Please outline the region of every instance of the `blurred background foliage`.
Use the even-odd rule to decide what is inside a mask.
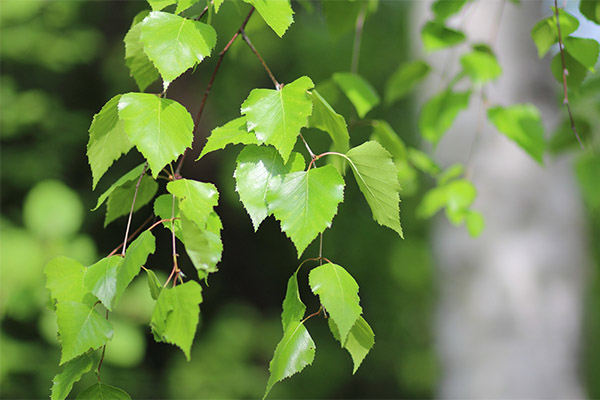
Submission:
[[[142,160],[134,151],[115,165],[93,193],[85,152],[91,116],[113,95],[137,90],[124,64],[123,38],[135,14],[148,7],[144,1],[84,1],[4,0],[0,2],[0,79],[1,189],[0,396],[4,398],[48,398],[52,378],[58,371],[59,352],[54,314],[50,309],[42,268],[52,257],[65,254],[89,266],[120,243],[125,223],[122,217],[103,229],[103,209],[90,213],[98,195],[118,176]],[[188,156],[182,175],[215,183],[222,193],[218,211],[224,222],[224,253],[220,268],[205,291],[200,326],[189,364],[175,347],[154,343],[148,325],[153,305],[143,274],[137,277],[110,318],[115,327],[114,339],[107,348],[102,381],[124,388],[135,398],[255,398],[262,395],[268,376],[268,363],[281,334],[279,316],[287,280],[298,264],[293,246],[272,219],[266,220],[256,234],[235,193],[232,175],[238,150],[231,147],[195,162]],[[414,183],[401,204],[405,241],[374,223],[356,187],[349,185],[334,225],[324,236],[324,255],[348,269],[359,283],[364,314],[376,333],[376,344],[354,377],[350,357],[338,347],[322,318],[310,320],[308,327],[319,349],[313,367],[273,388],[272,398],[433,398],[439,372],[434,347],[433,319],[436,299],[436,280],[424,222],[415,218],[417,200],[431,182]],[[331,90],[330,75],[350,68],[356,16],[362,3],[295,1],[296,22],[281,40],[255,15],[246,30],[279,81],[288,82],[307,74],[349,122],[353,146],[368,139],[372,129],[355,124],[351,105]],[[409,58],[408,23],[410,2],[370,2],[358,69],[380,93],[397,66]],[[239,116],[239,107],[252,88],[272,86],[253,54],[239,39],[225,58],[208,101],[194,146],[197,155],[211,129]],[[596,273],[590,281],[588,324],[586,331],[590,393],[600,398],[600,389],[591,372],[599,369],[600,287]],[[182,102],[194,116],[216,60],[213,56],[172,84],[168,96]],[[407,144],[419,147],[414,104],[409,98],[391,107],[378,107],[372,117],[386,119]],[[600,195],[597,185],[600,167],[597,158],[579,160],[576,167],[589,207],[596,238],[600,235]],[[248,4],[226,0],[218,14],[211,17],[219,35],[215,53],[222,48],[247,14]],[[159,251],[146,263],[163,279],[170,268],[168,235],[155,229]],[[315,130],[305,133],[314,150],[327,151],[325,135]],[[75,394],[97,379],[89,373],[73,388]],[[302,294],[310,312],[319,308],[315,299],[306,291]],[[134,227],[149,217],[149,210],[142,208],[134,219]],[[181,268],[193,276],[193,267],[186,259]],[[305,253],[308,258],[318,253],[315,243]],[[307,287],[307,276],[300,274],[301,287]]]

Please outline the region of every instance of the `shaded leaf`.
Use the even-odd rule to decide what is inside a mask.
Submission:
[[[209,214],[213,211],[213,209],[218,203],[219,194],[216,188],[213,184],[186,179],[178,179],[167,184],[167,190],[178,198],[179,202],[179,209],[187,218],[195,223],[201,228],[205,225]]]
[[[553,10],[553,15],[538,22],[531,30],[531,36],[538,50],[538,54],[539,58],[542,58],[554,44],[558,42],[558,34],[556,18],[554,11]],[[559,9],[559,20],[561,33],[561,37],[565,38],[576,30],[579,26],[579,21],[573,16],[561,9]]]
[[[297,276],[298,270],[295,272],[288,281],[286,293],[283,303],[283,310],[281,316],[284,333],[289,327],[289,326],[295,322],[300,322],[304,316],[306,308],[300,297]]]
[[[379,96],[375,90],[365,79],[358,75],[353,73],[334,73],[332,77],[333,80],[338,86],[354,106],[359,117],[362,118],[373,108],[381,102]]]
[[[391,153],[394,158],[405,159],[407,156],[407,150],[403,141],[387,122],[383,120],[375,120],[371,122],[373,129],[371,135],[371,139],[375,140],[382,145],[384,149]]]
[[[162,290],[162,286],[156,275],[153,271],[149,269],[145,269],[146,273],[147,271],[148,284],[151,296],[154,300],[157,300]]]
[[[436,0],[431,6],[433,12],[434,12],[436,19],[444,20],[453,15],[459,12],[467,2],[467,0]]]
[[[281,223],[281,228],[292,241],[297,249],[299,257],[316,236],[330,226],[333,218],[337,212],[338,204],[343,200],[344,182],[337,170],[331,164],[323,167],[287,174],[278,189],[267,193],[267,200],[270,206],[270,210]]]
[[[569,36],[564,39],[564,45],[569,54],[591,72],[594,72],[594,67],[597,63],[600,52],[600,45],[597,40]]]
[[[106,213],[104,224],[105,227],[111,222],[120,217],[130,213],[135,193],[135,188],[137,184],[137,180],[130,181],[114,189],[108,197]],[[158,189],[158,183],[149,176],[145,175],[140,182],[134,207],[134,213],[153,199]]]
[[[97,210],[109,197],[114,191],[116,189],[131,181],[135,181],[140,178],[141,175],[144,170],[144,164],[141,164],[128,172],[120,178],[114,183],[103,193],[99,197],[96,206],[91,210],[93,211]]]
[[[582,196],[590,210],[596,210],[600,209],[600,185],[598,185],[598,177],[600,177],[600,158],[594,154],[584,154],[576,161],[575,168],[576,175],[582,192]]]
[[[423,106],[419,118],[419,128],[424,138],[436,145],[447,130],[451,127],[459,112],[468,107],[471,91],[457,92],[447,89],[430,98]]]
[[[564,51],[564,56],[566,72],[566,78],[568,89],[574,90],[579,88],[586,77],[588,73],[588,69],[573,57],[571,55],[568,51]],[[551,71],[556,80],[562,85],[563,83],[563,66],[560,52],[554,56],[551,62]]]
[[[76,399],[87,400],[87,399],[94,400],[100,399],[121,400],[132,400],[128,393],[123,390],[119,388],[98,382],[79,393]]]
[[[428,21],[423,27],[421,31],[421,37],[425,50],[430,51],[434,51],[453,46],[463,42],[467,38],[463,32],[446,27],[443,23],[435,21]]]
[[[173,214],[175,218],[179,218],[179,207],[178,202],[174,200],[174,196],[168,194],[164,194],[156,198],[154,205],[154,213],[162,219],[164,220],[173,218],[172,217]],[[173,226],[175,227],[175,231],[176,235],[179,239],[183,241],[181,234],[181,219],[176,219],[173,221],[164,221],[163,226],[171,231]]]
[[[429,64],[422,60],[416,60],[400,65],[388,80],[385,87],[385,101],[387,105],[390,105],[404,97],[412,91],[416,85],[426,78],[431,70]]]
[[[538,162],[543,165],[543,155],[545,148],[544,135],[544,131],[539,110],[534,106],[530,104],[520,104],[507,107],[500,107],[500,106],[489,108],[487,114],[488,118],[495,126],[499,131],[515,142]]]
[[[133,146],[125,131],[123,122],[119,119],[118,110],[118,104],[122,95],[117,95],[107,102],[97,114],[95,114],[89,130],[89,140],[87,146],[87,156],[91,168],[93,179],[92,186],[94,190],[98,182],[114,161],[121,157],[122,154],[126,154]]]
[[[66,363],[61,372],[54,377],[51,392],[51,400],[62,400],[66,399],[72,389],[74,383],[80,380],[82,375],[90,371],[93,364],[92,359],[87,355],[83,355]]]
[[[280,153],[285,163],[286,162],[295,144],[301,128],[307,126],[307,118],[312,112],[312,102],[307,93],[314,85],[310,78],[303,76],[279,90],[263,89],[253,89],[248,97],[241,106],[241,113],[247,116],[247,129],[254,132],[259,142],[273,145]]]
[[[117,270],[117,275],[116,292],[113,301],[113,305],[116,305],[119,300],[126,289],[132,281],[140,272],[141,266],[145,264],[147,259],[150,254],[154,253],[155,249],[155,239],[151,231],[146,230],[139,235],[128,247],[122,263]]]
[[[153,11],[159,11],[167,7],[168,6],[176,3],[176,0],[147,0]]]
[[[293,15],[293,11],[289,0],[243,0],[255,7],[263,19],[275,32],[279,37],[283,36],[289,27],[294,22]]]
[[[368,141],[357,147],[350,149],[347,154],[354,176],[360,189],[368,203],[375,221],[394,230],[403,238],[399,212],[399,194],[398,171],[392,160],[391,155],[378,143],[374,141]]]
[[[62,347],[60,366],[61,365],[85,353],[91,349],[95,350],[107,343],[113,337],[113,329],[111,324],[102,316],[90,306],[81,303],[68,301],[58,302],[56,311],[58,330]]]
[[[431,158],[431,157],[424,152],[420,150],[413,148],[408,148],[408,157],[411,164],[421,171],[435,177],[439,172],[440,174],[441,169]]]
[[[116,294],[117,286],[117,271],[124,259],[120,256],[114,255],[116,256],[106,257],[89,267],[87,269],[84,279],[84,283],[88,290],[96,296],[109,311],[112,311],[112,303]]]
[[[208,137],[207,142],[202,151],[197,159],[198,160],[207,154],[216,150],[224,149],[228,144],[258,144],[258,141],[255,135],[247,130],[246,118],[242,116],[233,120],[222,126],[213,129],[211,135]]]
[[[313,363],[316,347],[314,342],[303,324],[298,321],[293,321],[287,328],[282,339],[277,346],[272,360],[269,366],[270,375],[265,393],[263,399],[267,396],[274,384],[301,371],[308,365]]]
[[[56,257],[47,263],[44,269],[44,273],[46,276],[46,286],[50,291],[51,297],[58,302],[69,301],[82,302],[88,291],[84,284],[84,279],[86,268],[80,263],[68,257]]]
[[[140,23],[149,13],[148,9],[137,14],[132,25],[124,38],[125,48],[125,62],[130,71],[130,77],[131,75],[142,92],[151,84],[159,78],[159,73],[147,56],[143,49],[143,44],[140,39],[142,24]]]
[[[181,228],[182,236],[186,251],[198,273],[200,279],[205,278],[208,274],[217,270],[216,266],[221,259],[223,248],[220,233],[222,226],[221,222],[218,216],[214,211],[209,215],[206,223],[202,229],[196,224],[184,217],[181,220]]]
[[[330,263],[327,263],[313,269],[309,274],[309,284],[314,294],[318,295],[321,303],[338,328],[342,344],[346,342],[347,336],[362,312],[362,309],[359,303],[358,286],[356,282],[353,278],[345,269],[338,265]]]
[[[600,0],[581,0],[579,7],[580,12],[589,20],[595,22],[596,24],[600,24]]]
[[[190,352],[199,319],[199,305],[202,301],[201,287],[196,281],[189,281],[172,288],[164,288],[160,293],[152,316],[151,323],[152,330],[155,336],[155,339],[176,345],[181,348],[188,360],[190,359]]]
[[[375,343],[374,338],[374,334],[371,328],[363,317],[359,316],[349,333],[345,343],[342,343],[338,329],[333,319],[328,319],[328,323],[331,331],[334,336],[350,354],[354,365],[353,370],[354,375],[368,353]]]
[[[349,147],[349,134],[345,120],[340,114],[336,113],[326,100],[315,90],[308,94],[313,103],[313,111],[308,120],[308,126],[312,128],[316,128],[328,133],[333,143],[332,151],[345,153]]]

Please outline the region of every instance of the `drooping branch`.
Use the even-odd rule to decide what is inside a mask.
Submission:
[[[281,89],[282,85],[278,82],[260,54],[254,46],[247,35],[244,29],[242,29],[241,32],[243,40],[245,41],[253,53],[254,53],[274,84],[277,90]]]

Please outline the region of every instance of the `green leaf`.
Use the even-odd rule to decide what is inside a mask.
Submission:
[[[539,58],[542,58],[554,44],[558,42],[558,35],[556,17],[553,11],[553,15],[538,22],[531,30],[531,36],[538,50],[538,54]],[[562,39],[565,38],[576,30],[579,26],[579,21],[573,16],[561,9],[559,9],[559,20]]]
[[[122,154],[126,154],[133,146],[125,132],[124,126],[123,122],[119,119],[118,110],[118,104],[122,95],[117,95],[107,102],[102,108],[99,113],[95,114],[91,125],[89,129],[89,140],[87,146],[87,155],[91,169],[93,178],[93,182],[92,187],[95,188],[98,182],[114,161],[121,157]]]
[[[411,164],[421,171],[432,176],[435,176],[440,173],[441,169],[431,158],[431,157],[424,152],[420,150],[413,148],[408,148],[408,158]]]
[[[457,163],[452,165],[445,170],[436,177],[438,185],[443,185],[458,177],[463,174],[465,170],[464,165],[460,164],[461,163]]]
[[[199,305],[202,301],[201,287],[196,281],[189,281],[172,288],[166,288],[161,291],[154,310],[151,321],[151,327],[156,339],[165,342],[180,346],[189,362],[191,348],[199,318]]]
[[[580,63],[587,68],[590,72],[594,72],[594,67],[597,63],[600,52],[600,45],[597,40],[569,36],[564,39],[564,45],[569,54]]]
[[[431,7],[435,15],[436,19],[440,20],[444,20],[453,15],[459,12],[463,7],[466,4],[467,0],[436,0]]]
[[[214,4],[215,13],[218,13],[220,8],[224,1],[225,0],[214,0],[213,4]]]
[[[86,268],[82,264],[68,257],[56,257],[47,263],[44,269],[44,273],[46,276],[46,286],[50,291],[52,298],[59,302],[69,301],[82,302],[84,297],[89,292],[84,283],[84,277],[86,272]]]
[[[191,20],[169,13],[157,11],[153,11],[142,21],[140,38],[145,53],[159,71],[163,79],[165,87],[184,72],[202,61],[205,57],[209,56],[216,43],[216,32],[211,26],[201,22]]]
[[[167,190],[178,198],[179,202],[179,208],[184,215],[200,227],[205,225],[208,217],[218,203],[219,194],[216,188],[213,184],[186,179],[178,179],[167,184]]]
[[[399,194],[398,171],[392,160],[391,155],[378,143],[374,141],[368,141],[357,147],[350,149],[347,154],[354,176],[360,189],[368,203],[375,221],[394,230],[403,238],[399,214]]]
[[[482,232],[485,226],[485,221],[483,216],[481,213],[474,211],[469,211],[466,216],[466,226],[471,237],[475,238],[479,236]]]
[[[371,122],[373,129],[371,135],[371,139],[376,141],[382,145],[384,149],[390,152],[393,158],[406,159],[407,155],[407,150],[403,141],[387,122],[383,120],[375,120]]]
[[[144,10],[134,18],[134,22],[127,33],[124,39],[125,49],[125,62],[130,71],[130,74],[134,79],[140,90],[143,91],[151,84],[159,78],[159,73],[147,56],[143,49],[143,44],[140,39],[142,28],[141,20],[149,14],[149,10]]]
[[[568,51],[564,51],[564,56],[566,72],[566,79],[568,88],[572,90],[579,88],[584,80],[588,73],[588,69],[573,57],[571,55]],[[554,56],[551,62],[551,70],[556,80],[562,85],[563,83],[563,66],[560,52]]]
[[[122,295],[131,282],[140,272],[141,266],[145,264],[147,259],[150,254],[154,253],[155,249],[155,239],[151,231],[146,230],[139,235],[128,247],[122,263],[117,270],[116,292],[112,302],[113,306],[117,304]]]
[[[424,138],[436,145],[447,130],[451,127],[459,112],[468,107],[471,91],[459,92],[454,92],[450,89],[446,89],[428,100],[423,106],[419,118],[419,127]]]
[[[109,197],[116,189],[131,181],[135,181],[140,178],[141,175],[144,170],[144,164],[141,164],[128,172],[120,178],[114,183],[103,193],[99,197],[96,206],[91,210],[93,211],[97,210]]]
[[[177,7],[175,11],[175,14],[179,14],[186,10],[199,1],[197,0],[178,0],[177,3]]]
[[[365,79],[358,75],[353,73],[334,73],[332,77],[333,80],[347,97],[356,109],[358,116],[362,119],[369,111],[380,103],[380,99],[379,96],[375,90]]]
[[[130,213],[137,181],[130,181],[117,188],[108,196],[106,215],[104,225],[105,227],[111,222],[120,217]],[[135,212],[152,200],[158,189],[158,185],[156,181],[149,176],[145,175],[140,182],[135,202],[134,211]]]
[[[472,183],[465,179],[456,180],[444,185],[441,185],[430,190],[425,194],[417,210],[417,215],[422,218],[430,218],[443,208],[446,207],[446,214],[451,223],[457,225],[463,222],[469,212],[468,208],[472,205],[477,193],[475,188]]]
[[[489,108],[487,114],[488,118],[495,126],[499,131],[515,142],[541,164],[543,164],[543,155],[545,148],[544,135],[544,131],[539,110],[534,106],[530,104],[520,104],[507,107],[500,107],[500,106]]]
[[[158,176],[163,167],[183,153],[192,144],[194,123],[186,109],[180,104],[172,100],[160,98],[153,94],[135,93],[129,93],[122,96],[118,104],[119,116],[125,123],[125,130],[130,140],[147,159],[154,178]]]
[[[54,377],[51,392],[51,400],[65,400],[72,389],[73,384],[80,380],[82,375],[90,371],[93,364],[92,359],[87,355],[83,355],[66,363],[61,372]]]
[[[292,275],[288,281],[286,293],[283,303],[283,310],[281,316],[284,333],[288,329],[290,325],[296,322],[300,322],[304,316],[306,308],[300,297],[297,277],[298,271],[298,270]]]
[[[581,0],[579,7],[580,12],[589,20],[594,22],[600,25],[600,0]]]
[[[283,36],[290,25],[294,22],[293,15],[293,11],[291,6],[289,0],[244,0],[248,3],[255,7],[263,19],[275,32],[279,37]]]
[[[258,141],[255,135],[247,130],[246,118],[242,116],[233,120],[222,126],[214,129],[209,137],[208,136],[207,142],[197,160],[201,159],[205,155],[216,150],[224,149],[228,144],[258,144]]]
[[[350,354],[352,358],[354,366],[353,371],[354,375],[364,359],[374,344],[374,334],[371,328],[363,317],[359,316],[349,333],[345,343],[342,342],[340,336],[338,327],[332,318],[327,319],[331,331],[334,336]]]
[[[502,70],[494,54],[490,51],[481,50],[476,48],[471,52],[466,54],[461,57],[460,62],[464,71],[473,83],[486,83],[495,80],[502,74]]]
[[[147,0],[153,11],[159,11],[167,7],[168,6],[176,3],[176,0]]]
[[[78,400],[88,400],[86,399],[95,400],[99,399],[122,400],[132,400],[128,393],[119,388],[98,382],[91,386],[80,392],[76,398]]]
[[[293,321],[285,331],[282,339],[277,346],[272,360],[269,366],[270,375],[265,393],[263,399],[267,396],[274,384],[301,371],[308,365],[312,364],[315,354],[316,346],[314,342],[303,324],[298,321]]]
[[[186,252],[197,270],[200,279],[205,278],[209,273],[217,271],[216,266],[221,259],[223,248],[220,233],[222,225],[217,213],[213,212],[209,216],[204,228],[203,229],[183,216],[181,220],[181,226],[182,236]]]
[[[462,43],[467,38],[463,32],[446,27],[443,23],[435,21],[428,21],[421,30],[421,37],[425,50],[430,51],[434,51],[453,46]]]
[[[292,241],[297,249],[299,257],[316,236],[330,226],[333,218],[337,212],[338,204],[343,201],[344,181],[336,169],[331,164],[323,167],[287,174],[278,189],[267,193],[267,201],[273,214],[281,223],[281,228]]]
[[[110,257],[105,257],[93,265],[88,268],[84,278],[84,283],[88,290],[96,296],[109,311],[112,311],[112,303],[116,293],[117,287],[117,271],[124,259],[120,256],[115,255]]]
[[[257,230],[263,220],[269,215],[269,211],[267,197],[268,192],[273,189],[277,179],[289,172],[279,154],[275,148],[268,146],[246,146],[240,153],[237,159],[237,166],[234,172],[234,176],[236,181],[236,189],[244,206],[252,221],[255,231]]]
[[[154,213],[161,219],[171,219],[173,214],[175,218],[179,218],[179,206],[177,201],[174,201],[174,197],[168,194],[164,194],[155,199],[154,206]],[[180,219],[176,219],[173,221],[164,221],[163,226],[171,231],[174,224],[176,236],[181,240],[183,240],[181,234],[181,223]]]
[[[600,158],[595,154],[584,154],[575,162],[575,170],[578,181],[581,188],[582,196],[590,210],[596,210],[600,209],[600,185],[598,185],[598,178],[600,175]]]
[[[247,116],[247,129],[254,132],[259,142],[273,145],[280,153],[285,163],[293,148],[302,127],[307,126],[307,118],[312,112],[312,102],[307,93],[314,85],[310,78],[303,76],[279,90],[263,89],[253,89],[248,97],[241,106],[241,113]]]
[[[147,271],[148,284],[151,296],[154,300],[157,300],[163,288],[155,273],[151,270],[149,269],[145,269],[146,273]]]
[[[385,87],[385,101],[388,106],[399,100],[409,94],[413,90],[416,85],[426,78],[431,70],[429,64],[421,60],[416,60],[400,65],[388,80]]]
[[[346,343],[347,336],[362,312],[362,309],[359,303],[358,286],[356,282],[353,278],[345,269],[338,265],[330,263],[314,268],[309,274],[309,284],[314,294],[318,295],[321,303],[335,323],[339,330],[341,342]]]
[[[326,100],[315,90],[308,94],[313,103],[313,111],[308,120],[308,126],[312,128],[316,128],[328,133],[333,142],[332,151],[345,153],[349,147],[349,135],[346,123],[344,119],[340,114],[336,113]]]
[[[81,355],[91,349],[95,350],[107,343],[113,337],[113,329],[111,324],[102,316],[90,306],[81,303],[68,301],[58,302],[56,311],[57,319],[58,331],[60,335],[60,340],[62,344],[61,365]]]

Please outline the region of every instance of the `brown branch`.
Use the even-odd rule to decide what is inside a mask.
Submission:
[[[127,242],[129,242],[133,240],[133,238],[139,234],[144,227],[146,225],[154,218],[153,215],[150,215],[136,230],[133,234],[131,234],[127,240]],[[123,247],[123,243],[122,243],[112,251],[107,257],[113,256],[119,250]]]
[[[136,184],[132,203],[130,211],[126,228],[125,235],[123,243],[121,255],[125,256],[126,249],[128,241],[128,236],[130,228],[133,213],[137,195],[141,181],[146,172],[148,166],[148,162],[146,162],[143,169],[142,173]]]
[[[584,146],[578,133],[575,124],[568,100],[567,85],[567,79],[568,71],[566,68],[564,52],[564,46],[562,40],[559,18],[559,10],[557,0],[554,0],[555,8],[555,13],[557,29],[558,37],[559,47],[561,58],[562,68],[563,88],[564,96],[563,103],[567,110],[569,116],[571,128],[579,144],[581,149],[584,150]]]
[[[244,40],[258,59],[265,70],[274,84],[277,90],[282,89],[283,85],[279,83],[276,79],[260,54],[254,46],[247,35],[244,29],[242,29],[241,32],[243,40]]]

